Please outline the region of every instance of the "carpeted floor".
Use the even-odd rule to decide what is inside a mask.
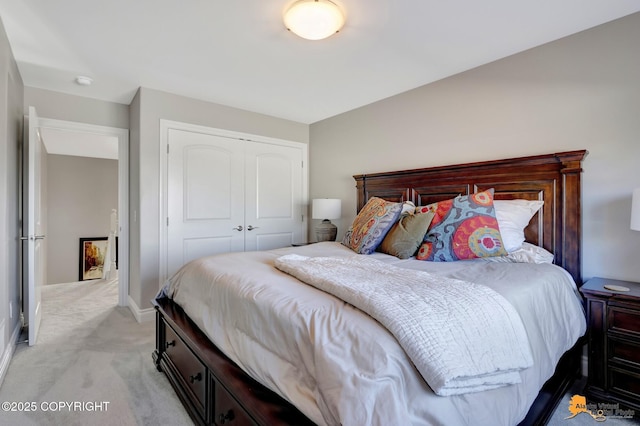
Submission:
[[[18,411],[6,411],[6,403],[0,412],[0,425],[189,425],[193,424],[164,375],[155,369],[151,356],[155,343],[155,321],[138,324],[129,309],[117,307],[118,283],[96,280],[76,283],[43,286],[42,299],[43,316],[37,344],[32,347],[22,344],[18,345],[0,390],[0,402],[16,403],[8,407]]]
[[[193,424],[164,375],[155,369],[151,356],[155,343],[155,322],[137,323],[129,310],[117,306],[118,281],[96,281],[50,285],[43,288],[43,317],[37,345],[29,348],[25,343],[18,346],[0,390],[0,402],[9,402],[11,411],[0,411],[0,425],[123,425],[189,425]],[[576,426],[602,424],[584,412],[568,420],[570,395],[581,394],[585,382],[577,382],[560,403],[548,426]],[[606,418],[607,426],[627,426],[640,424],[637,420]]]

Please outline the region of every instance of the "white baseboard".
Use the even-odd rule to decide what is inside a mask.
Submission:
[[[1,355],[0,364],[0,387],[2,384],[8,369],[11,360],[16,348],[18,338],[20,334],[21,328],[21,321],[18,321],[10,338],[8,344]]]
[[[135,318],[139,323],[150,321],[155,321],[156,312],[154,308],[140,309],[132,298],[129,295],[128,300],[128,306]]]

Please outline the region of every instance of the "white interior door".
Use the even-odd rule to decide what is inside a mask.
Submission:
[[[167,250],[167,277],[175,272],[184,264],[199,257],[220,253],[244,250],[244,141],[202,133],[173,129],[168,130],[167,182],[167,211],[168,215]]]
[[[289,246],[293,243],[305,241],[303,213],[304,196],[303,189],[303,154],[301,148],[289,146],[246,141],[246,178],[245,191],[246,195],[245,214],[246,231],[245,251],[267,250]]]
[[[42,170],[42,158],[46,153],[39,132],[38,116],[34,107],[29,107],[28,126],[26,126],[23,178],[24,188],[26,192],[24,199],[27,204],[23,216],[23,235],[22,239],[26,246],[24,259],[23,290],[23,298],[25,322],[28,326],[28,340],[30,347],[36,343],[39,328],[42,314],[41,307],[41,290],[44,280],[44,270],[45,250],[46,246],[43,241],[45,237],[45,226],[43,221],[41,196]]]

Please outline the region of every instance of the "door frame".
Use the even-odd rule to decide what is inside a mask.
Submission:
[[[158,289],[162,288],[168,276],[168,204],[168,152],[169,148],[168,139],[168,134],[171,129],[198,133],[235,139],[242,141],[248,141],[300,148],[302,152],[302,193],[303,229],[306,234],[308,227],[308,199],[309,195],[308,144],[300,142],[274,138],[199,125],[164,119],[160,119],[160,142],[159,146],[160,162],[159,215],[159,278]]]
[[[68,121],[39,117],[39,127],[57,130],[89,133],[112,137],[116,137],[118,141],[118,222],[119,228],[118,237],[118,306],[128,306],[129,284],[129,223],[128,219],[129,203],[129,130],[127,129]]]

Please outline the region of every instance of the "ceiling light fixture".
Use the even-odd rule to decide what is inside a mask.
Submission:
[[[82,76],[77,76],[75,80],[75,81],[78,85],[87,86],[91,85],[93,81],[90,77]]]
[[[318,40],[326,38],[334,34],[340,30],[344,24],[345,18],[341,10],[336,4],[329,0],[299,0],[292,4],[284,13],[284,21],[286,28],[295,34],[303,38],[310,40]]]

